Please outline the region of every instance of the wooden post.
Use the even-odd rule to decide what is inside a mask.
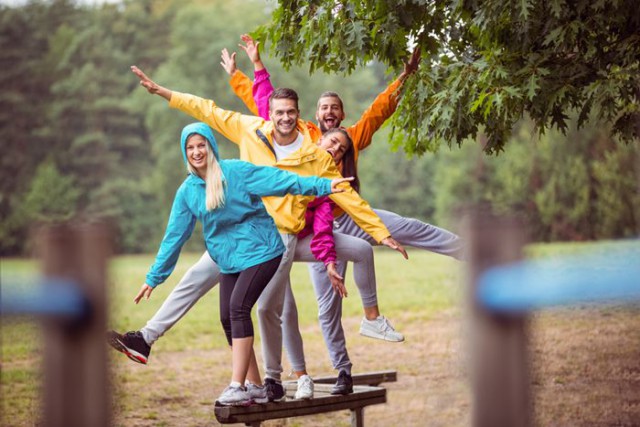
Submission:
[[[351,427],[364,427],[364,419],[363,412],[364,408],[357,408],[351,410]]]
[[[43,425],[50,427],[108,427],[111,423],[111,404],[107,372],[107,357],[105,336],[107,311],[106,290],[107,261],[111,251],[111,242],[106,226],[97,224],[83,225],[64,225],[42,228],[36,235],[38,251],[42,261],[43,273],[48,278],[70,279],[77,282],[88,303],[87,315],[83,319],[65,320],[50,318],[42,319],[45,341],[45,376]]]
[[[489,312],[478,303],[475,297],[479,277],[488,268],[522,259],[522,251],[525,241],[523,227],[512,219],[500,218],[491,215],[473,214],[467,218],[467,234],[469,254],[468,272],[470,321],[469,329],[471,346],[471,379],[473,396],[472,411],[472,426],[477,427],[526,427],[532,424],[527,345],[527,319],[525,314],[509,315],[501,315]]]

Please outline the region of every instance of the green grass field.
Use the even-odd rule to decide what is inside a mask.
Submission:
[[[424,324],[446,312],[459,313],[464,277],[463,264],[443,256],[416,250],[410,250],[410,260],[406,261],[398,254],[387,249],[376,249],[376,264],[380,309],[400,331],[420,330]],[[218,317],[218,291],[214,290],[204,297],[181,322],[154,345],[151,362],[159,363],[152,358],[165,357],[163,363],[183,363],[200,363],[203,369],[216,372],[212,377],[214,384],[207,385],[210,395],[197,397],[198,407],[191,412],[195,418],[190,425],[212,419],[210,411],[202,409],[203,405],[210,405],[217,392],[227,382],[229,357]],[[42,348],[38,323],[24,318],[3,318],[1,331],[2,355],[1,385],[3,426],[29,426],[38,424]],[[153,259],[151,255],[121,256],[111,259],[109,285],[110,314],[109,327],[121,331],[140,329],[154,313],[188,267],[196,261],[201,254],[183,254],[175,271],[167,282],[155,290],[150,300],[136,306],[132,301],[144,279],[147,270]],[[116,366],[114,384],[118,425],[175,425],[162,419],[162,414],[151,405],[139,417],[149,422],[140,424],[128,418],[127,413],[138,405],[140,396],[132,397],[128,387],[138,385],[142,387],[156,380],[159,374],[167,381],[167,390],[155,390],[158,394],[172,393],[183,396],[189,386],[176,380],[183,375],[166,367],[159,370],[141,370],[115,353],[111,360]],[[306,348],[323,348],[322,336],[318,333],[316,302],[305,265],[296,263],[291,274]],[[606,253],[613,247],[623,247],[640,254],[640,245],[637,241],[576,244],[532,245],[527,251],[534,256],[548,256],[594,250]],[[3,285],[10,282],[31,283],[38,270],[36,261],[21,259],[2,259],[0,272]],[[363,313],[357,291],[348,271],[347,287],[350,293],[344,304],[344,324],[356,325]],[[353,326],[348,332],[350,350],[369,369],[394,369],[368,359],[359,346],[373,341],[362,341]],[[307,356],[320,375],[332,373],[326,355],[312,353]],[[384,343],[381,351],[392,352],[398,348]],[[412,351],[405,346],[402,351]],[[404,362],[398,358],[399,367]],[[186,406],[181,400],[178,405]]]

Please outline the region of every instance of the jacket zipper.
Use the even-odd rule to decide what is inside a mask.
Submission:
[[[258,129],[255,131],[260,140],[265,144],[272,153],[273,154],[276,161],[277,161],[277,156],[274,149],[269,142],[266,136],[262,133],[260,129]]]

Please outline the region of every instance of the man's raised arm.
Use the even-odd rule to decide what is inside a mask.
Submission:
[[[420,60],[420,49],[417,45],[409,59],[404,65],[404,69],[397,79],[388,86],[383,92],[378,95],[370,106],[365,111],[357,122],[347,129],[353,141],[357,151],[364,149],[371,143],[373,135],[391,115],[395,112],[398,102],[398,90],[405,80],[417,70]]]

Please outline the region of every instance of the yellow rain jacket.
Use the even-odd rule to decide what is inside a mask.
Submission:
[[[299,120],[297,126],[304,138],[302,147],[287,158],[277,161],[273,149],[272,133],[274,124],[259,117],[245,115],[219,108],[213,101],[187,94],[172,91],[170,107],[178,109],[207,124],[233,142],[239,145],[241,159],[259,165],[272,166],[305,176],[318,176],[331,179],[342,177],[330,155],[315,144],[311,136],[306,122]],[[350,215],[361,228],[379,243],[391,235],[380,219],[366,202],[347,184],[342,184],[346,192],[334,194],[329,196],[337,205]],[[304,228],[305,222],[304,216],[307,204],[312,200],[314,196],[300,196],[288,195],[284,197],[264,197],[263,201],[267,210],[274,220],[279,230],[284,233],[297,234]]]

